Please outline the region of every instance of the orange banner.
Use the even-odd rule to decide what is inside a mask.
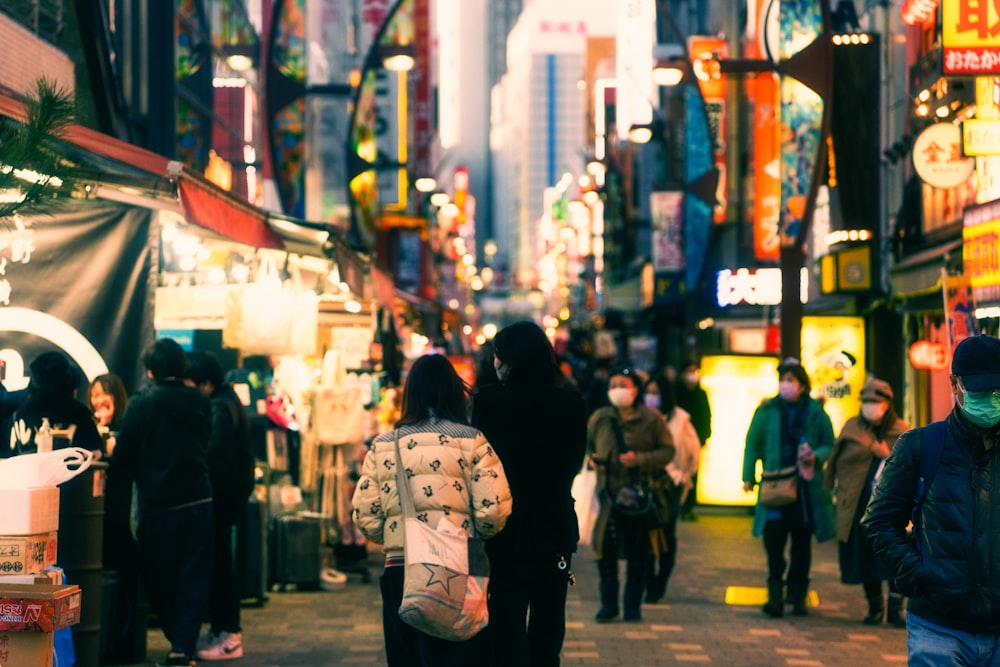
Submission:
[[[727,197],[726,172],[726,135],[727,129],[726,96],[727,82],[719,66],[719,60],[728,57],[726,40],[716,37],[691,36],[688,42],[688,51],[703,99],[713,148],[714,160],[719,176],[716,197],[717,202],[713,210],[713,219],[716,224],[726,222]]]
[[[778,118],[780,101],[777,77],[771,73],[762,73],[747,77],[747,88],[748,100],[753,109],[753,156],[754,184],[753,223],[754,255],[757,260],[765,261],[778,260],[780,253],[779,227],[781,194],[780,187],[780,136]],[[748,21],[752,21],[746,42],[747,58],[758,59],[767,57],[761,45],[765,28],[763,23],[768,3],[764,0],[756,0],[750,3],[750,10],[755,13],[748,17]]]

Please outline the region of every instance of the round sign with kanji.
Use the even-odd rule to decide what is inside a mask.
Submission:
[[[959,186],[967,182],[975,167],[975,159],[963,157],[961,131],[958,126],[948,122],[944,122],[930,125],[917,137],[913,145],[912,156],[915,170],[922,180],[933,187],[945,189]]]

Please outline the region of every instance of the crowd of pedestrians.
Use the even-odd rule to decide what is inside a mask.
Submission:
[[[646,371],[604,361],[586,383],[570,375],[543,330],[530,321],[502,328],[481,361],[474,386],[466,384],[446,356],[431,353],[414,361],[403,384],[400,418],[370,443],[352,499],[354,523],[370,542],[383,545],[386,560],[381,582],[385,650],[391,667],[449,664],[558,666],[565,634],[567,588],[575,583],[574,556],[581,538],[589,539],[599,582],[594,621],[641,621],[642,606],[663,600],[678,557],[677,521],[692,520],[702,450],[711,435],[711,410],[696,362]],[[837,432],[802,363],[790,357],[777,365],[778,393],[757,405],[746,431],[742,471],[743,491],[758,491],[751,528],[766,553],[766,617],[807,614],[813,541],[837,540],[841,583],[861,587],[868,608],[860,621],[908,629],[909,665],[1000,665],[1000,562],[994,562],[995,508],[996,439],[1000,425],[1000,339],[982,335],[961,340],[953,354],[950,381],[956,405],[946,420],[913,430],[896,412],[897,394],[886,381],[869,376],[860,392],[858,409]],[[247,412],[211,352],[186,353],[172,339],[159,339],[143,353],[149,384],[129,397],[120,378],[108,373],[86,383],[78,367],[60,351],[40,354],[30,365],[27,391],[4,394],[2,416],[11,422],[8,457],[74,445],[108,460],[104,537],[105,567],[117,571],[124,601],[146,597],[171,647],[159,665],[173,666],[243,657],[240,594],[230,538],[253,489],[255,464]],[[486,540],[490,571],[488,627],[467,641],[445,641],[406,624],[397,613],[404,587],[402,511],[395,467],[400,459],[419,521]],[[597,511],[591,526],[580,527],[574,481],[588,474]],[[771,495],[774,472],[791,471],[780,500]],[[83,384],[87,403],[75,399]]]

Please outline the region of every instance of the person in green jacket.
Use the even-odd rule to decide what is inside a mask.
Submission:
[[[798,471],[798,496],[796,502],[780,507],[766,507],[758,501],[754,511],[753,536],[763,538],[768,567],[768,600],[762,611],[774,618],[784,615],[783,591],[787,564],[787,597],[796,615],[805,615],[811,562],[812,536],[821,542],[834,536],[832,505],[828,492],[822,488],[823,466],[833,446],[834,434],[830,418],[819,401],[810,397],[810,379],[798,359],[788,358],[778,366],[779,394],[765,401],[756,409],[747,432],[742,474],[743,488],[749,493],[757,483],[757,462],[761,461],[763,470],[774,471],[795,466]],[[785,549],[791,537],[790,559],[786,564]]]

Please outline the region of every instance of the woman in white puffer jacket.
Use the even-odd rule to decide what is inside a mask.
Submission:
[[[502,530],[512,509],[512,498],[502,463],[481,432],[466,423],[468,389],[446,357],[431,354],[418,359],[410,369],[403,391],[401,416],[394,430],[376,436],[365,459],[352,501],[354,524],[373,542],[384,545],[386,565],[381,582],[383,605],[383,625],[389,666],[482,665],[491,651],[487,631],[462,643],[434,638],[403,623],[397,614],[403,591],[403,521],[395,477],[395,441],[398,433],[402,463],[407,473],[417,517],[436,529],[443,520],[472,536],[473,531],[486,540]]]

